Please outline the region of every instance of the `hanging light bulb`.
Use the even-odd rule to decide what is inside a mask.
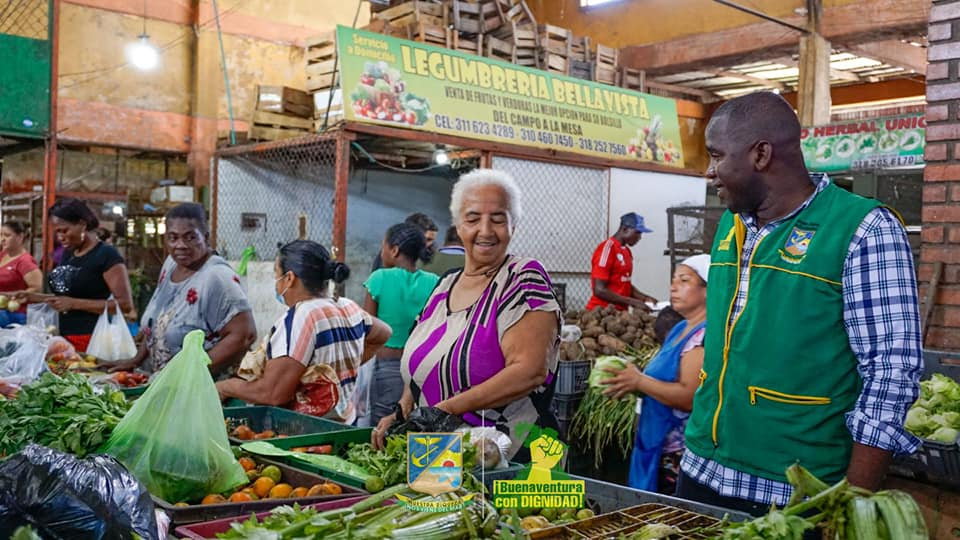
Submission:
[[[127,45],[126,50],[126,54],[129,62],[135,67],[141,70],[148,71],[156,68],[159,62],[159,54],[155,46],[149,40],[149,36],[145,33],[138,36],[138,40]]]
[[[449,157],[445,149],[442,145],[437,145],[436,149],[433,155],[433,159],[436,164],[441,165],[445,165],[449,163]]]

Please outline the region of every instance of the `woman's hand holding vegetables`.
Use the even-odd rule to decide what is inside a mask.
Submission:
[[[61,313],[65,313],[75,309],[75,304],[73,298],[58,296],[54,296],[47,299],[45,302],[55,310]]]
[[[631,364],[621,370],[609,368],[604,370],[612,376],[603,380],[607,387],[603,392],[604,395],[617,399],[629,393],[633,393],[640,392],[642,383],[644,376],[636,366]]]
[[[377,426],[372,430],[371,437],[371,444],[375,449],[380,450],[384,448],[388,430],[396,421],[396,413],[395,413],[382,417]]]

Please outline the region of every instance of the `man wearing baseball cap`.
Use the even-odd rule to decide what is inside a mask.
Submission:
[[[586,307],[587,311],[612,305],[621,311],[631,307],[646,309],[645,302],[657,302],[654,298],[639,291],[632,284],[633,259],[630,247],[636,245],[644,233],[654,232],[644,225],[644,217],[632,212],[621,216],[620,227],[614,235],[603,242],[596,248],[592,260],[591,280],[593,293]]]

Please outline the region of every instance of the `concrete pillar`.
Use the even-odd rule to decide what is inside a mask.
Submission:
[[[829,123],[831,114],[830,62],[831,46],[829,42],[817,33],[812,33],[800,38],[799,84],[798,89],[798,105],[799,117],[802,125],[809,126]]]
[[[926,139],[922,221],[922,248],[919,272],[921,298],[925,298],[938,262],[943,266],[937,288],[933,297],[934,308],[930,318],[926,347],[937,350],[960,351],[960,118],[960,79],[957,72],[960,67],[960,0],[934,0],[930,14],[928,60],[926,81],[927,85]]]

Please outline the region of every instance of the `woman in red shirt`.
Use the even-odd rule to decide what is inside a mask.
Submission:
[[[42,290],[42,284],[43,276],[36,262],[23,246],[27,231],[27,226],[21,222],[9,221],[0,228],[0,279],[0,293],[11,298],[17,293],[26,292],[38,292]],[[5,327],[11,324],[25,324],[26,305],[22,305],[19,309],[13,312],[0,308],[0,327]]]

